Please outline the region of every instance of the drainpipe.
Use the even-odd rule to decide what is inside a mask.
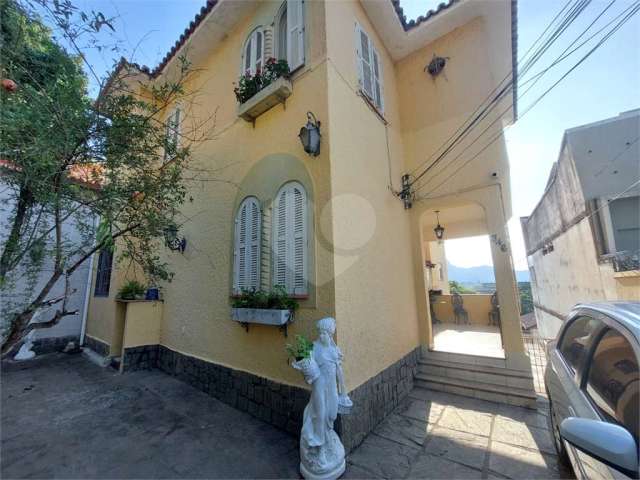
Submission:
[[[86,283],[85,294],[83,305],[83,311],[82,316],[80,338],[79,343],[83,347],[85,338],[87,317],[88,313],[88,308],[90,297],[91,290],[92,276],[95,255],[95,251],[90,257]],[[93,225],[94,232],[96,225],[96,218],[94,215],[93,221]]]

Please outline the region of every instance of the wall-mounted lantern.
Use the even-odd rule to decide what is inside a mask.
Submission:
[[[434,232],[438,240],[442,240],[443,239],[445,228],[440,225],[439,220],[439,211],[435,211],[437,218],[437,225],[434,229]]]
[[[311,112],[307,112],[307,124],[300,129],[299,136],[301,142],[305,152],[309,154],[309,155],[318,156],[320,152],[320,143],[321,137],[320,130],[321,122],[316,119],[315,115]]]
[[[175,225],[171,225],[164,230],[165,244],[170,250],[175,251],[179,251],[180,253],[184,253],[186,246],[187,241],[185,237],[179,238],[178,233],[178,227]]]
[[[440,74],[444,70],[448,57],[441,57],[434,54],[432,59],[429,63],[424,70],[426,71],[434,78]]]

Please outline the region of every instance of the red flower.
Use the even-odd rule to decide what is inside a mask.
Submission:
[[[17,90],[18,86],[17,85],[13,80],[4,78],[6,79],[2,79],[2,83],[1,81],[2,86],[5,90],[9,92],[13,92]]]

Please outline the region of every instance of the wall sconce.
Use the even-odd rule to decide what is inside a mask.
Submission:
[[[181,238],[178,237],[178,229],[176,225],[171,225],[164,230],[165,244],[170,250],[175,251],[179,251],[180,253],[184,253],[186,246],[187,241],[185,237]]]
[[[426,71],[434,78],[440,74],[444,69],[448,57],[441,57],[434,54],[432,59],[428,65],[423,69]]]
[[[438,240],[442,240],[444,235],[444,227],[441,226],[439,222],[439,211],[435,211],[437,218],[437,225],[434,229],[434,232]]]
[[[316,119],[315,115],[311,112],[307,112],[307,124],[300,129],[299,136],[301,142],[305,152],[310,155],[318,156],[320,152],[320,143],[321,137],[320,130],[321,122]]]

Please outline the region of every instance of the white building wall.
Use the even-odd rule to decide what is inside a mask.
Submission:
[[[89,261],[85,261],[74,273],[71,278],[71,289],[76,291],[70,296],[67,306],[67,310],[78,310],[78,314],[62,318],[58,324],[52,328],[37,330],[35,334],[35,340],[39,339],[74,336],[79,338],[89,270]],[[13,275],[14,281],[9,284],[10,288],[0,289],[0,313],[3,325],[8,322],[12,305],[26,305],[41,289],[46,283],[53,269],[53,258],[46,258],[43,262],[41,272],[37,275],[33,284],[28,280],[23,272],[17,272]],[[3,245],[10,230],[10,223],[13,219],[14,206],[11,200],[13,196],[9,186],[0,182],[0,245]],[[71,242],[78,242],[81,237],[73,221],[67,221],[62,234]],[[51,319],[59,305],[55,305],[46,310],[42,310],[34,320],[38,321],[46,321]],[[47,298],[54,298],[61,295],[64,291],[64,282],[61,278],[55,285]]]

